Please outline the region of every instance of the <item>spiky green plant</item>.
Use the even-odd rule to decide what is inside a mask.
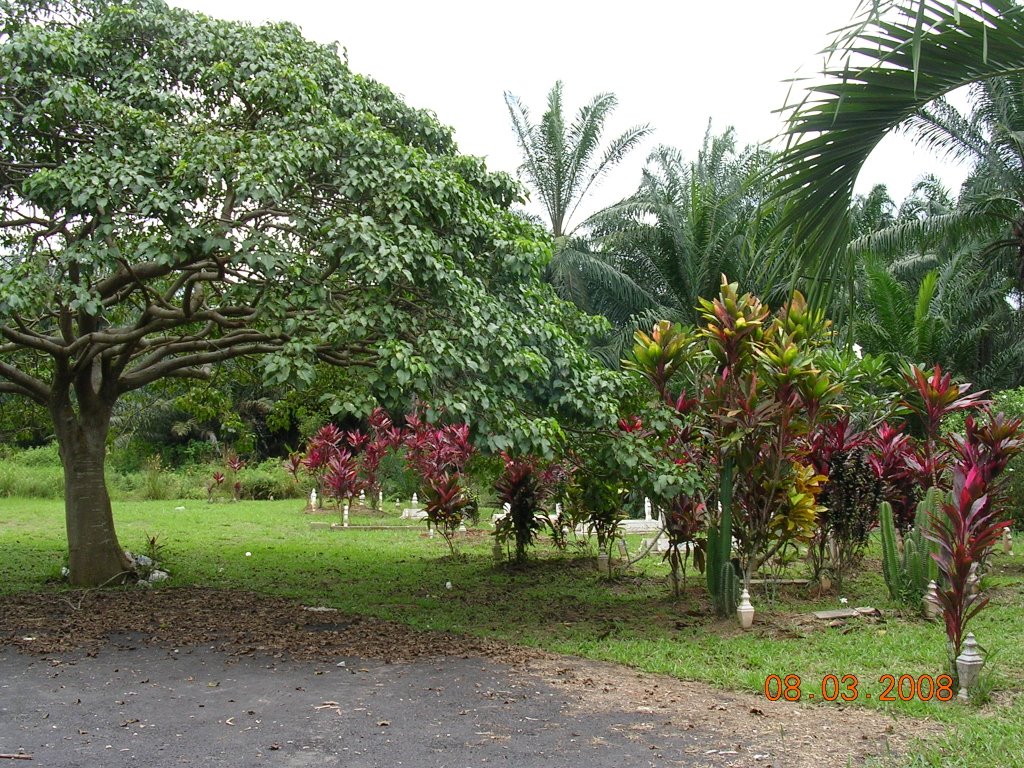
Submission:
[[[723,464],[720,483],[720,496],[721,512],[717,525],[712,525],[708,531],[707,558],[707,578],[708,588],[716,614],[722,617],[727,617],[735,611],[739,597],[738,583],[736,570],[731,558],[732,552],[732,499],[734,466],[731,459],[726,459]]]
[[[895,601],[910,607],[920,607],[929,582],[938,578],[938,568],[931,554],[937,551],[937,546],[927,538],[933,517],[942,510],[943,492],[937,488],[931,488],[917,507],[915,525],[904,537],[902,556],[899,552],[892,509],[888,502],[883,502],[879,511],[883,556],[883,575],[891,597]]]

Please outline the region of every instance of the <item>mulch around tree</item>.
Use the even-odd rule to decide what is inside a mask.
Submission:
[[[94,664],[97,674],[118,677],[117,654],[156,649],[174,653],[179,669],[193,651],[206,670],[214,664],[253,674],[272,667],[277,680],[290,674],[288,691],[313,691],[319,679],[343,673],[367,675],[378,692],[419,680],[418,691],[436,691],[456,669],[459,686],[449,685],[447,707],[471,714],[482,691],[515,690],[520,693],[503,701],[500,715],[526,726],[541,721],[561,727],[558,737],[532,742],[543,755],[532,761],[521,753],[515,758],[523,765],[547,766],[584,760],[593,768],[603,765],[602,758],[578,750],[603,746],[610,766],[621,766],[623,754],[639,749],[630,765],[807,766],[858,764],[867,756],[906,752],[913,737],[927,737],[941,731],[937,724],[834,703],[800,704],[767,701],[764,696],[723,691],[701,683],[643,673],[627,667],[562,656],[493,640],[411,628],[398,623],[307,607],[290,600],[236,591],[190,588],[22,594],[0,598],[0,669],[74,665],[76,674]],[[381,750],[400,744],[411,751],[407,765],[444,765],[457,754],[426,760],[424,725],[439,712],[433,692],[410,698],[397,697],[389,705],[404,713],[387,721],[390,737]],[[517,728],[486,739],[471,734],[493,733],[478,722],[457,748],[470,750],[451,765],[475,765],[509,759]],[[256,765],[291,741],[236,745],[232,750],[260,749],[248,757]],[[280,722],[308,728],[316,708],[305,702],[301,713]],[[46,707],[46,702],[25,700],[20,716],[24,729],[31,726],[31,713]],[[47,765],[69,765],[93,757],[81,743],[65,762],[50,760]],[[344,765],[374,765],[372,754],[362,763],[346,751]],[[370,738],[382,725],[366,723],[358,738]],[[321,744],[322,755],[338,757],[337,748]],[[38,679],[27,675],[24,686],[38,687]],[[0,754],[12,747],[0,738]],[[237,756],[228,751],[225,766]],[[92,691],[88,680],[76,683]],[[352,704],[351,711],[368,709]]]

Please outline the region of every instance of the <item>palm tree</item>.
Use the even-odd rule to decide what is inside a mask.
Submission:
[[[810,279],[809,292],[820,301],[833,292],[837,273],[852,281],[854,251],[844,248],[851,234],[849,214],[853,185],[864,162],[879,141],[931,102],[958,87],[1004,75],[1024,72],[1024,10],[1013,0],[862,0],[857,22],[840,34],[832,44],[822,83],[812,86],[805,100],[790,108],[787,132],[791,143],[775,171],[777,196],[789,200],[781,223],[793,241],[801,243],[800,268]]]
[[[738,153],[732,128],[716,136],[709,127],[695,160],[688,160],[675,148],[660,146],[649,155],[639,188],[633,195],[591,216],[584,224],[590,239],[584,254],[578,246],[561,251],[561,260],[573,259],[575,284],[562,286],[587,311],[607,317],[615,330],[596,351],[603,359],[617,363],[637,327],[648,327],[657,320],[666,319],[687,324],[695,322],[698,299],[716,296],[723,273],[776,302],[786,294],[787,280],[765,268],[779,262],[765,256],[765,247],[778,245],[772,234],[779,207],[771,199],[764,171],[771,162],[770,154],[755,146]]]
[[[716,296],[723,273],[740,280],[745,289],[772,292],[757,268],[764,262],[759,251],[764,241],[765,197],[762,171],[769,157],[756,146],[737,153],[733,128],[715,136],[709,127],[695,161],[687,161],[677,149],[663,146],[655,149],[648,158],[639,190],[631,197],[594,215],[588,222],[589,230],[603,252],[613,254],[621,271],[650,296],[649,307],[659,307],[664,318],[695,322],[698,299]]]
[[[506,92],[505,99],[523,160],[519,170],[526,183],[537,195],[547,214],[554,242],[554,254],[546,269],[546,277],[561,297],[571,301],[588,313],[605,315],[616,324],[625,324],[634,312],[656,309],[646,292],[620,272],[613,259],[594,250],[586,238],[576,236],[572,220],[579,206],[591,190],[635,148],[652,130],[648,124],[633,126],[606,144],[602,144],[605,125],[619,102],[613,93],[599,93],[578,111],[572,123],[567,125],[563,103],[563,82],[557,81],[548,94],[547,107],[539,123],[534,123],[527,107],[513,94]],[[616,306],[629,308],[617,313]]]
[[[864,234],[851,243],[851,252],[867,252],[887,262],[886,270],[908,290],[923,284],[925,272],[938,269],[940,276],[933,304],[949,330],[934,359],[987,386],[1012,385],[1024,378],[1024,346],[1021,333],[1022,317],[1019,299],[1024,272],[1024,76],[1018,74],[993,78],[971,86],[971,112],[964,116],[942,99],[921,109],[906,124],[930,146],[973,166],[956,200],[932,177],[923,178],[901,207],[896,222]],[[867,283],[878,287],[877,278]]]
[[[961,251],[947,257],[935,267],[923,271],[922,260],[897,261],[887,266],[874,256],[863,263],[860,290],[861,305],[855,323],[855,337],[867,353],[891,354],[926,367],[936,363],[985,388],[1017,386],[1024,375],[1024,338],[1021,313],[1006,301],[1005,284],[993,283],[977,253]]]
[[[573,122],[567,126],[563,106],[563,82],[557,81],[548,94],[547,107],[539,123],[533,123],[528,108],[513,94],[506,92],[505,99],[523,159],[520,172],[528,184],[538,196],[548,215],[552,233],[556,243],[573,232],[570,222],[579,205],[593,187],[629,154],[652,130],[648,124],[633,126],[602,147],[602,137],[606,123],[617,106],[617,97],[611,93],[600,93],[579,110]]]

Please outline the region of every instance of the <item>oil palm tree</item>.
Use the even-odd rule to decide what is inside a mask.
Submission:
[[[808,292],[819,301],[834,293],[837,281],[831,276],[842,275],[848,285],[853,280],[856,249],[846,249],[851,233],[849,214],[854,182],[866,158],[885,135],[919,114],[926,105],[958,87],[1024,71],[1024,10],[1013,0],[862,0],[856,23],[840,33],[832,45],[821,82],[811,87],[805,100],[789,108],[787,134],[791,142],[774,172],[778,197],[788,202],[780,224],[794,242],[800,243],[799,268],[809,279]],[[926,134],[925,142],[945,143],[940,133]]]
[[[909,266],[899,260],[886,266],[878,257],[869,258],[861,267],[860,295],[861,305],[855,320],[855,338],[867,353],[892,355],[927,367],[936,363],[985,388],[1017,386],[1024,375],[1024,318],[1007,300],[1005,284],[994,283],[978,253],[967,250],[949,255],[934,268],[924,269],[922,260],[913,260]]]
[[[695,322],[698,300],[718,294],[721,273],[740,280],[745,289],[772,292],[756,268],[766,260],[755,257],[765,238],[759,236],[766,209],[762,174],[768,155],[755,146],[738,153],[732,128],[716,136],[709,127],[695,161],[687,161],[677,149],[662,146],[655,149],[648,158],[639,189],[632,196],[594,215],[587,224],[601,251],[615,255],[620,270],[645,291],[666,318]]]
[[[599,93],[578,111],[571,123],[567,123],[563,101],[564,84],[558,80],[548,94],[547,106],[539,122],[535,123],[527,106],[511,93],[505,92],[505,100],[522,157],[520,174],[544,207],[554,242],[554,254],[546,269],[546,277],[561,297],[571,301],[588,313],[608,315],[613,322],[622,323],[625,319],[615,315],[615,304],[649,308],[649,299],[641,288],[624,277],[610,259],[595,251],[587,239],[579,236],[573,222],[574,214],[589,192],[650,134],[652,129],[646,124],[632,127],[605,144],[603,140],[606,124],[618,104],[613,93]]]
[[[607,121],[617,106],[617,97],[611,93],[599,93],[580,109],[571,123],[567,124],[563,103],[563,82],[557,81],[548,94],[547,107],[538,124],[532,121],[529,109],[513,94],[506,92],[505,99],[523,160],[519,170],[529,187],[536,193],[548,216],[552,234],[556,242],[572,233],[571,221],[577,209],[590,190],[629,154],[652,130],[648,124],[633,126],[603,146],[602,140]]]
[[[987,386],[1012,385],[1024,378],[1024,351],[1021,341],[1020,293],[1024,279],[1024,76],[1017,74],[992,78],[971,87],[971,111],[964,115],[941,99],[921,109],[906,123],[924,142],[947,155],[971,164],[972,170],[955,200],[934,178],[923,178],[902,206],[896,222],[862,235],[851,243],[851,251],[870,253],[886,262],[892,280],[898,279],[908,291],[923,285],[926,272],[936,269],[940,275],[933,302],[948,331],[935,360]],[[876,272],[865,285],[876,294],[880,285]],[[901,336],[905,343],[916,336],[910,332]]]
[[[592,248],[586,265],[581,263],[577,275],[588,281],[586,310],[607,316],[616,330],[598,351],[605,359],[617,361],[636,328],[664,319],[686,323],[696,322],[698,299],[716,296],[723,272],[772,301],[782,299],[787,283],[763,268],[776,262],[764,255],[764,247],[778,245],[771,235],[779,208],[771,199],[763,172],[772,158],[759,146],[737,151],[733,129],[714,135],[710,126],[695,160],[687,160],[679,150],[661,145],[648,156],[639,188],[633,195],[591,216],[585,224]]]

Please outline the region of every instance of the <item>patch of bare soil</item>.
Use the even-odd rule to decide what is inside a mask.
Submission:
[[[159,589],[23,595],[0,598],[0,646],[13,646],[26,653],[47,655],[81,650],[91,656],[114,635],[132,631],[143,643],[177,647],[207,646],[233,656],[253,654],[307,661],[323,661],[349,656],[404,662],[444,657],[484,657],[510,666],[560,689],[573,712],[583,718],[589,713],[616,711],[643,715],[641,722],[622,727],[635,730],[637,739],[649,737],[642,729],[711,735],[689,748],[687,765],[800,767],[859,764],[868,756],[903,752],[912,738],[934,735],[942,729],[933,723],[835,703],[801,704],[768,701],[764,696],[723,691],[703,684],[639,672],[626,667],[561,656],[496,641],[439,632],[418,631],[397,623],[338,612],[311,610],[293,601],[243,592],[203,589]]]
[[[612,709],[648,713],[652,723],[678,731],[713,732],[719,743],[695,749],[710,764],[736,767],[773,766],[791,768],[810,768],[861,764],[867,757],[904,753],[912,740],[940,734],[943,728],[934,723],[836,704],[799,704],[769,701],[763,696],[725,691],[700,683],[644,673],[618,665],[551,656],[527,662],[527,667],[553,685],[572,689],[567,697],[579,712]]]

